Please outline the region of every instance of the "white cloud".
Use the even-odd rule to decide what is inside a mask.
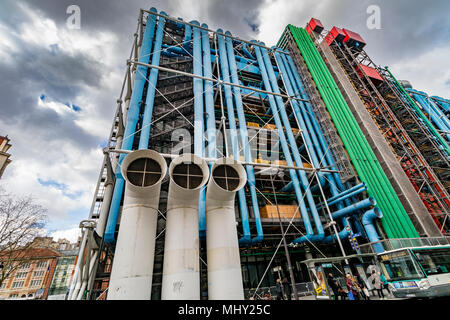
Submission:
[[[415,89],[427,92],[431,96],[436,95],[444,97],[450,97],[450,86],[448,82],[450,79],[450,70],[448,67],[448,63],[450,55],[450,46],[448,46],[434,48],[419,56],[400,61],[391,65],[390,69],[397,78],[403,80],[409,80]]]
[[[80,238],[81,234],[80,228],[75,227],[70,229],[57,231],[50,234],[49,236],[54,238],[55,242],[56,241],[60,239],[66,239],[73,243],[77,242],[79,236]]]

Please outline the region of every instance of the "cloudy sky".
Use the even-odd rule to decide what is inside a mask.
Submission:
[[[140,8],[155,7],[173,16],[208,24],[211,29],[223,28],[242,38],[260,40],[271,46],[275,44],[287,23],[303,26],[313,17],[319,18],[328,30],[334,25],[349,28],[361,34],[368,44],[366,50],[378,65],[389,65],[397,78],[410,80],[415,87],[431,94],[450,98],[450,19],[450,0],[421,1],[411,0],[362,1],[358,0],[196,0],[130,1],[108,0],[0,0],[0,135],[9,135],[13,146],[11,150],[13,161],[6,171],[0,184],[11,192],[18,194],[31,194],[48,209],[50,220],[47,231],[56,238],[65,237],[75,241],[80,220],[87,218],[102,159],[102,149],[108,136],[122,81]],[[67,7],[74,4],[81,8],[81,27],[78,31],[67,28]],[[381,29],[368,30],[366,21],[369,17],[366,11],[369,5],[378,5],[381,10]]]

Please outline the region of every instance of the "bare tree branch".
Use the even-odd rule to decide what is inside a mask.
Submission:
[[[44,228],[47,221],[46,209],[35,202],[31,196],[21,197],[11,195],[7,193],[0,187],[0,285],[25,264],[34,259],[29,254],[32,249],[32,243],[35,238],[43,235]]]

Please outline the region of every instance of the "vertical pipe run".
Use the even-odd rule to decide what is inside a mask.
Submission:
[[[205,157],[204,142],[204,116],[203,93],[203,80],[198,78],[193,78],[194,104],[194,154],[200,157]],[[193,26],[193,73],[200,76],[203,76],[202,65],[202,49],[201,32],[199,28]],[[206,232],[205,201],[205,191],[204,188],[200,191],[199,202],[199,229],[200,237],[204,239]],[[200,27],[199,21],[193,21],[190,23]]]
[[[163,272],[161,300],[200,300],[200,280],[199,249],[198,198],[201,190],[207,182],[209,177],[209,169],[207,163],[200,157],[190,154],[184,154],[171,162],[169,169],[170,180],[167,204]]]
[[[316,238],[309,218],[306,206],[304,202],[300,187],[300,182],[296,171],[292,169],[289,172],[297,199],[298,204],[304,225],[306,230],[307,236],[310,241],[317,239],[321,239],[324,237],[320,235]],[[268,97],[274,120],[277,128],[281,146],[283,150],[286,160],[288,166],[294,166],[293,163],[284,133],[282,124],[278,114],[273,95],[268,94]],[[262,77],[267,91],[270,91],[271,86],[266,72],[266,68],[263,60],[260,48],[258,46],[254,46],[255,54],[256,54],[258,63],[260,67]]]
[[[229,133],[231,141],[233,158],[236,160],[240,160],[240,155],[238,135],[234,110],[233,95],[232,91],[229,85],[224,85],[224,89],[229,126]],[[239,239],[239,243],[243,244],[247,244],[251,243],[251,235],[248,217],[248,211],[245,194],[245,190],[238,190],[239,206],[243,231],[243,236]],[[218,35],[218,41],[220,62],[222,78],[224,82],[231,82],[230,75],[230,71],[225,42],[223,35]],[[223,30],[219,29],[218,32],[223,34]]]
[[[253,162],[249,145],[247,124],[244,111],[240,87],[233,86],[234,97],[239,123],[239,127],[240,129],[239,134],[244,155],[245,162]],[[248,182],[252,201],[252,205],[257,231],[257,236],[250,241],[253,243],[260,243],[263,239],[263,230],[260,215],[256,189],[256,180],[253,166],[246,166]],[[232,83],[239,84],[239,80],[237,72],[236,58],[234,52],[233,43],[231,38],[226,38],[227,51],[231,76]],[[227,31],[225,34],[231,36],[231,33]],[[244,190],[240,191],[240,192],[244,193],[244,201],[245,199],[245,195]]]
[[[122,174],[126,181],[126,187],[120,227],[114,257],[107,300],[150,300],[151,296],[156,234],[161,185],[167,171],[167,165],[165,159],[157,152],[150,150],[140,150],[127,155],[122,164]]]
[[[128,112],[127,117],[123,142],[122,143],[122,150],[131,150],[134,142],[136,127],[138,121],[143,94],[144,88],[146,81],[147,67],[140,65],[137,68],[132,95]],[[115,242],[115,233],[120,205],[122,198],[125,181],[121,173],[120,167],[125,156],[122,154],[119,159],[119,163],[116,170],[116,181],[114,187],[113,197],[112,197],[104,239],[105,243],[112,244]],[[156,15],[149,15],[149,16],[143,38],[143,42],[140,53],[139,62],[148,64],[152,50],[153,39],[156,23]],[[157,12],[155,8],[151,8],[151,12]]]
[[[207,219],[207,238],[208,292],[209,300],[244,300],[243,284],[235,215],[235,193],[244,187],[247,179],[244,167],[232,159],[228,158],[223,158],[217,160],[213,166],[211,176],[208,184],[206,197]]]
[[[142,150],[148,149],[149,144],[151,124],[153,112],[156,89],[158,77],[159,69],[151,68],[145,104],[145,109],[143,117],[142,126],[140,134],[139,149]],[[159,66],[160,62],[161,50],[164,33],[165,22],[165,18],[160,17],[158,23],[152,60],[152,65]],[[160,14],[165,16],[167,15],[163,12]]]

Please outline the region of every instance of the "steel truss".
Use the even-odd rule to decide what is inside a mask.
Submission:
[[[330,46],[331,50],[344,71],[392,150],[415,189],[418,193],[436,224],[444,235],[449,230],[450,198],[448,193],[450,174],[450,165],[448,159],[432,136],[420,121],[410,106],[401,98],[384,69],[377,67],[364,50],[349,47],[344,43],[338,44],[335,40]],[[381,85],[377,85],[363,72],[357,72],[360,64],[376,69],[384,80]],[[318,45],[318,40],[313,33],[312,38]],[[320,51],[320,46],[316,45]]]

